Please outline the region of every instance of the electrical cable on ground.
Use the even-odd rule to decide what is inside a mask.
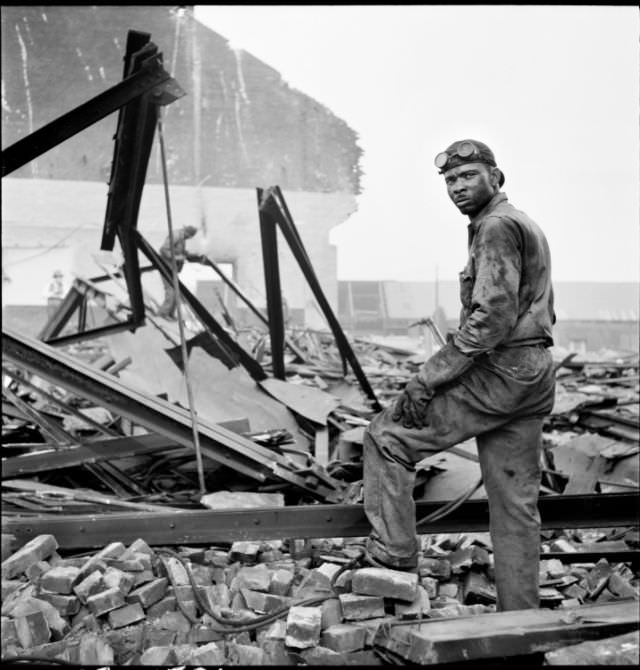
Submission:
[[[168,184],[167,167],[162,121],[162,109],[158,108],[158,132],[161,156],[161,162],[166,209],[171,255],[171,269],[173,288],[176,303],[177,319],[179,328],[184,377],[192,426],[193,437],[197,463],[198,476],[201,493],[206,493],[202,460],[196,414],[194,408],[194,402],[188,369],[188,354],[182,317],[182,308],[174,246],[173,228]]]

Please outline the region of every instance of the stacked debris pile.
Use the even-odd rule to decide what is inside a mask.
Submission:
[[[398,653],[398,641],[410,630],[417,631],[421,621],[467,621],[470,616],[486,622],[486,650],[492,655],[491,613],[495,613],[496,594],[493,579],[493,557],[488,534],[460,534],[422,535],[422,551],[417,573],[362,566],[357,561],[362,552],[362,538],[303,541],[236,542],[225,546],[164,548],[150,546],[141,538],[127,546],[115,541],[97,552],[61,558],[54,535],[39,535],[12,554],[3,537],[2,588],[2,659],[59,659],[80,664],[298,665],[383,664],[394,659],[409,659],[416,649]],[[540,562],[541,603],[544,610],[557,610],[564,621],[580,619],[581,608],[632,602],[635,611],[640,592],[640,573],[627,561],[567,562],[554,557]],[[566,551],[577,547],[581,531],[555,532],[542,549]],[[638,534],[627,529],[622,546],[638,545]],[[558,624],[557,642],[541,649],[563,646],[562,623]],[[608,637],[620,631],[604,626],[598,637]],[[524,653],[516,642],[511,654]]]

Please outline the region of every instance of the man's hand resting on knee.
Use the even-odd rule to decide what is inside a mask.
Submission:
[[[417,375],[408,382],[400,396],[396,402],[392,416],[392,420],[396,422],[402,420],[403,427],[410,428],[422,428],[425,421],[425,415],[427,407],[434,395],[434,393]]]

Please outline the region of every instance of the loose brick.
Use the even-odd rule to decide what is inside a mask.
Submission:
[[[470,569],[473,564],[473,554],[474,552],[473,547],[469,546],[464,548],[460,548],[450,554],[448,558],[451,568],[453,574],[460,574]]]
[[[104,561],[94,556],[88,559],[80,568],[77,579],[77,583],[81,582],[97,570],[101,574],[105,572],[108,566]]]
[[[167,592],[168,584],[168,580],[163,577],[154,580],[145,584],[130,592],[127,597],[127,603],[139,603],[146,609],[152,605],[162,600]]]
[[[173,647],[169,646],[155,646],[147,649],[142,655],[139,661],[141,665],[148,665],[158,667],[169,665],[173,665],[178,662]]]
[[[239,570],[234,579],[231,586],[231,590],[240,590],[244,588],[254,591],[268,592],[271,580],[271,573],[263,563],[252,567],[243,567]]]
[[[17,635],[16,626],[14,621],[8,617],[2,616],[1,619],[1,627],[2,647],[13,644],[18,644],[19,642]]]
[[[272,594],[253,591],[246,589],[242,589],[241,593],[247,607],[252,610],[259,613],[272,613],[290,604],[291,599]]]
[[[462,597],[463,603],[468,605],[477,604],[491,604],[496,602],[497,598],[496,591],[494,585],[490,583],[486,576],[482,573],[470,571],[465,577],[462,593]]]
[[[384,598],[379,596],[362,595],[353,593],[348,593],[339,595],[340,604],[342,608],[343,618],[348,621],[356,621],[381,617],[385,615],[384,604]]]
[[[170,595],[155,603],[147,609],[147,616],[150,618],[154,618],[161,617],[164,613],[175,611],[177,608],[177,601],[176,596]]]
[[[17,551],[2,562],[1,569],[2,578],[6,579],[10,579],[25,572],[30,566],[40,561],[45,560],[58,548],[58,544],[54,536],[43,534],[32,539]]]
[[[167,612],[162,615],[158,621],[158,626],[171,631],[188,633],[191,627],[191,623],[181,611],[173,611],[171,612]]]
[[[420,581],[422,586],[426,591],[430,599],[435,598],[438,594],[438,581],[431,577],[422,577]]]
[[[354,624],[355,625],[362,628],[366,631],[365,647],[373,646],[374,640],[378,631],[383,624],[391,622],[395,620],[393,616],[385,616],[379,618],[361,621]]]
[[[224,583],[220,583],[213,586],[213,591],[215,595],[216,600],[221,607],[225,607],[229,606],[230,602],[230,592],[228,586]]]
[[[618,573],[614,572],[609,577],[607,585],[608,590],[615,596],[622,598],[633,598],[638,599],[639,595],[638,590],[632,587],[627,580],[623,579]]]
[[[134,541],[119,557],[122,559],[128,559],[134,556],[134,554],[141,553],[153,557],[157,556],[155,553],[143,539],[139,538]]]
[[[319,641],[321,628],[321,608],[315,607],[294,606],[290,610],[287,619],[287,630],[285,640],[287,646],[299,648],[307,648],[317,645]]]
[[[157,578],[153,571],[149,570],[144,570],[144,571],[132,573],[134,578],[133,587],[131,588],[136,588]]]
[[[36,611],[41,611],[54,638],[55,639],[60,639],[67,633],[69,626],[65,619],[63,619],[57,609],[47,601],[32,597],[19,602],[11,609],[11,615],[14,617],[24,616]]]
[[[96,554],[94,556],[97,560],[106,559],[119,558],[126,550],[125,545],[121,542],[112,542],[106,546]]]
[[[366,666],[379,666],[384,665],[383,661],[371,650],[360,650],[358,651],[350,652],[343,655],[345,660],[345,665]]]
[[[205,560],[205,549],[196,547],[179,547],[179,552],[180,556],[191,563],[204,564]]]
[[[326,647],[319,646],[310,649],[306,649],[301,652],[301,655],[306,665],[312,666],[314,665],[335,666],[347,664],[346,663],[344,655]]]
[[[228,552],[220,550],[209,549],[211,550],[206,550],[204,558],[205,562],[209,564],[214,567],[223,568],[229,566],[229,557]]]
[[[104,585],[102,579],[102,573],[98,570],[94,570],[80,582],[73,587],[73,591],[79,599],[81,603],[86,604],[88,598],[104,589]]]
[[[215,642],[212,642],[199,647],[188,656],[185,662],[191,665],[221,665],[225,663],[225,656],[223,647],[219,644]]]
[[[233,543],[229,553],[229,557],[231,561],[240,561],[246,563],[253,563],[257,562],[258,553],[260,549],[260,545],[253,542],[239,541]]]
[[[330,598],[321,603],[321,628],[323,630],[335,624],[342,623],[343,618],[342,615],[342,607],[338,598]]]
[[[431,605],[428,593],[422,586],[418,586],[418,594],[412,603],[405,603],[397,602],[395,605],[395,612],[396,616],[402,619],[410,619],[421,618],[427,614],[431,610]]]
[[[212,575],[212,568],[208,565],[195,564],[191,564],[191,571],[194,581],[196,585],[205,586],[211,586],[213,582]]]
[[[452,598],[457,598],[459,591],[459,584],[456,582],[447,582],[439,585],[438,594],[445,597]]]
[[[110,645],[99,636],[92,633],[86,633],[80,639],[78,652],[79,658],[79,662],[84,665],[112,665],[115,659],[113,650]]]
[[[120,590],[116,588],[112,588],[100,592],[88,597],[86,603],[90,611],[96,616],[100,616],[107,613],[112,610],[121,607],[125,604],[125,600],[124,596]]]
[[[7,598],[13,593],[17,591],[17,589],[23,585],[22,581],[16,579],[12,580],[8,580],[2,579],[2,583],[1,596],[3,604]]]
[[[425,557],[419,561],[419,573],[421,577],[430,577],[435,578],[439,581],[446,581],[450,579],[452,574],[451,565],[447,559],[441,558],[433,558]]]
[[[111,611],[108,614],[109,625],[110,624],[112,628],[121,628],[135,623],[144,619],[145,615],[144,611],[139,603],[132,603]]]
[[[144,624],[132,625],[105,632],[105,638],[114,651],[115,661],[117,665],[127,664],[132,661],[139,659],[139,654],[143,651],[144,629]]]
[[[242,644],[231,642],[227,646],[228,664],[230,665],[251,666],[264,664],[264,652],[260,647],[256,647],[252,645]]]
[[[42,611],[34,611],[14,618],[15,629],[18,640],[23,648],[29,648],[49,642],[51,632],[44,614]]]
[[[136,573],[134,572],[152,571],[152,565],[150,557],[145,554],[136,554],[130,558],[126,559],[116,558],[118,559],[108,559],[105,561],[107,565],[122,571]]]
[[[191,629],[188,635],[188,642],[196,644],[199,644],[211,642],[224,641],[225,635],[215,628],[209,625],[203,623],[201,624],[194,624]]]
[[[38,594],[38,599],[40,599],[50,603],[62,616],[69,617],[78,613],[80,609],[80,600],[74,595],[64,595],[41,590]]]
[[[353,592],[359,594],[387,597],[410,602],[414,600],[417,594],[418,580],[418,574],[382,568],[364,568],[354,571],[352,582]]]
[[[41,576],[45,573],[49,571],[52,567],[49,562],[45,561],[38,561],[38,562],[30,566],[25,570],[25,574],[30,582],[38,582]]]
[[[163,564],[170,582],[174,585],[178,586],[189,585],[190,583],[186,569],[179,560],[171,556],[162,556],[162,564]]]
[[[326,629],[322,634],[320,640],[320,645],[338,652],[345,652],[356,651],[364,648],[367,636],[366,628],[352,624],[337,624]]]
[[[288,650],[283,639],[275,639],[267,638],[261,643],[261,647],[264,653],[264,664],[278,667],[287,666],[293,666],[297,665],[298,661],[297,657]]]
[[[133,575],[113,567],[108,567],[102,577],[104,585],[109,588],[116,588],[121,591],[123,595],[127,595],[133,587],[134,579]]]
[[[54,567],[40,577],[40,587],[48,591],[65,595],[71,594],[73,586],[76,582],[79,573],[79,569],[74,567]]]
[[[175,642],[177,634],[176,632],[157,627],[157,622],[151,624],[148,620],[142,624],[143,632],[143,636],[142,649],[145,650],[155,646],[172,646]]]

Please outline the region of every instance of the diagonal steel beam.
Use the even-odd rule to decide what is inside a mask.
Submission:
[[[24,138],[19,140],[2,151],[2,178],[14,171],[134,100],[141,95],[165,83],[173,83],[169,74],[165,71],[159,58],[152,58],[136,73],[76,108],[52,121]]]

